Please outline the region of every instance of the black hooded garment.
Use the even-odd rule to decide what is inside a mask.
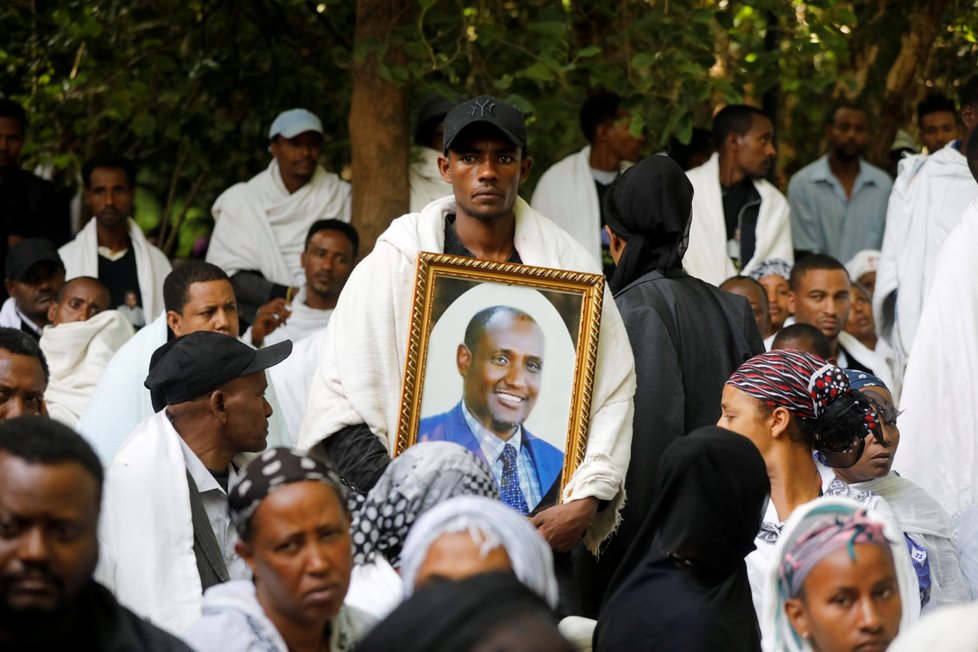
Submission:
[[[605,197],[605,213],[611,230],[628,241],[610,284],[634,353],[637,382],[631,458],[625,481],[626,497],[621,526],[605,545],[598,560],[580,547],[575,550],[574,573],[582,598],[582,614],[594,618],[607,595],[613,590],[612,579],[630,545],[647,550],[651,541],[638,538],[638,528],[649,514],[657,466],[668,443],[700,427],[715,424],[719,417],[722,388],[729,375],[746,360],[765,349],[747,300],[687,275],[681,268],[681,256],[685,252],[691,217],[692,186],[676,162],[665,156],[653,155],[626,171],[609,189]]]
[[[643,557],[633,548],[624,563],[635,568],[605,605],[594,636],[595,651],[702,652],[721,650],[728,652],[759,652],[760,638],[744,557],[752,551],[770,487],[763,458],[749,439],[714,426],[698,430],[670,444],[658,468],[654,499],[640,534],[653,543]]]

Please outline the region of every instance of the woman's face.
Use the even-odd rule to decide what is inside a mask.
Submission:
[[[457,581],[480,574],[494,572],[512,572],[511,562],[505,549],[500,546],[484,552],[468,532],[444,533],[432,543],[424,560],[418,570],[414,585],[419,588],[434,581]]]
[[[850,288],[850,312],[845,327],[845,331],[856,338],[863,338],[875,335],[876,328],[873,313],[871,300],[865,290],[853,284]]]
[[[854,466],[844,469],[836,469],[837,474],[848,483],[863,482],[886,476],[890,472],[900,439],[900,433],[897,423],[898,412],[893,404],[892,397],[888,391],[881,387],[871,386],[858,390],[874,404],[883,433],[883,444],[879,443],[874,435],[866,435],[864,452]]]
[[[764,288],[767,294],[771,326],[771,332],[775,332],[783,326],[784,322],[789,315],[788,304],[788,300],[789,286],[787,280],[778,275],[768,275],[760,278],[759,282]]]
[[[805,580],[801,596],[785,601],[786,613],[795,632],[810,642],[815,652],[883,652],[897,635],[902,611],[898,582],[890,549],[873,544],[859,543],[852,547],[852,559],[848,547],[840,548],[820,561]]]
[[[746,437],[751,440],[762,454],[770,447],[773,433],[771,416],[764,411],[759,401],[733,386],[728,384],[723,387],[721,403],[721,416],[716,425]]]

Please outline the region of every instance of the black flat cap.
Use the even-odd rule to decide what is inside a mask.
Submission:
[[[158,412],[166,406],[178,404],[204,396],[236,378],[265,370],[279,363],[291,354],[293,343],[288,340],[260,349],[254,349],[229,335],[208,331],[197,331],[171,341],[156,350],[151,358],[149,374],[144,384],[150,390],[154,409]]]
[[[487,95],[483,95],[455,106],[446,116],[444,122],[444,152],[448,152],[452,143],[462,130],[473,124],[480,123],[490,124],[495,127],[517,147],[525,147],[527,143],[527,133],[523,114],[517,107]]]
[[[64,270],[64,264],[58,253],[54,244],[45,239],[31,237],[24,240],[9,249],[5,263],[5,278],[13,280],[21,280],[34,265],[41,262],[49,262]]]

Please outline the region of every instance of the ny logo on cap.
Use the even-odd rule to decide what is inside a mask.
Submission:
[[[484,118],[488,116],[495,117],[494,111],[495,107],[495,102],[490,98],[476,98],[470,105],[470,117],[480,117]]]

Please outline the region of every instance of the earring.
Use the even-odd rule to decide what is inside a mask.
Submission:
[[[806,631],[801,634],[801,637],[805,640],[809,640],[810,638],[810,633]]]

